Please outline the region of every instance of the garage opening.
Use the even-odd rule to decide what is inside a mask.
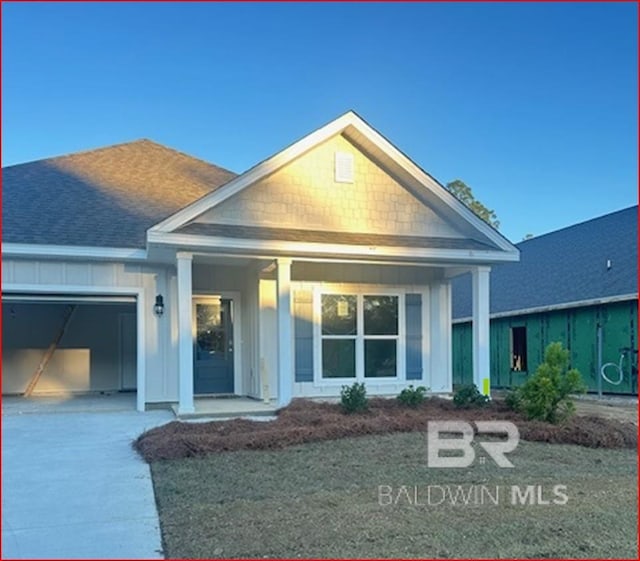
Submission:
[[[137,377],[137,354],[136,297],[45,295],[13,295],[3,295],[2,310],[3,333],[2,350],[2,395],[24,395],[26,390],[31,390],[33,396],[43,395],[78,394],[113,392],[135,392]]]

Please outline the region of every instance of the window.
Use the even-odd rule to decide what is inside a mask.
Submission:
[[[398,374],[398,362],[400,331],[400,320],[399,316],[400,304],[398,295],[321,294],[321,374],[323,379],[342,378],[362,379],[367,378],[395,378]]]
[[[398,296],[363,296],[364,320],[364,378],[383,377],[394,377],[397,373],[398,309]]]
[[[322,374],[324,378],[354,378],[356,374],[356,347],[357,325],[357,297],[353,295],[340,295],[326,294],[321,297],[322,313],[322,349],[323,365]]]
[[[519,372],[527,370],[527,352],[526,327],[522,326],[523,327],[511,327],[511,370]]]

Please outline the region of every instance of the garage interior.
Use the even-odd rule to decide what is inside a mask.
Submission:
[[[110,297],[77,297],[65,296],[3,295],[2,312],[3,339],[2,344],[2,395],[68,395],[113,392],[134,392],[136,388],[137,354],[136,298]]]

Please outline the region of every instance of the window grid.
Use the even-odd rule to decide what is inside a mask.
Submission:
[[[402,294],[397,292],[389,292],[367,291],[356,293],[338,290],[329,292],[321,292],[319,296],[319,307],[320,363],[320,379],[325,382],[350,381],[374,381],[397,380],[401,379],[400,372],[401,360],[400,356],[401,350],[401,326],[404,319],[402,311],[404,306],[404,299]],[[356,296],[356,333],[345,335],[323,334],[322,299],[324,295],[333,295]],[[364,308],[364,298],[375,296],[388,296],[395,297],[397,321],[395,334],[365,335]],[[355,377],[324,377],[323,344],[324,340],[355,340]],[[365,344],[366,340],[391,340],[395,342],[395,374],[391,376],[380,377],[370,376],[365,376]]]

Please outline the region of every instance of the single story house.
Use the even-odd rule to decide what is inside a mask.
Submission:
[[[489,278],[492,265],[519,260],[518,249],[478,217],[354,112],[348,112],[240,175],[147,140],[142,140],[4,168],[2,174],[3,393],[136,390],[139,411],[152,404],[177,404],[179,414],[194,412],[194,396],[241,395],[286,404],[294,397],[338,396],[342,385],[363,380],[371,394],[394,395],[409,384],[428,386],[434,393],[452,391],[451,277],[468,271],[472,275],[473,379],[485,392],[489,392]],[[43,358],[51,347],[57,348],[48,361]]]
[[[549,343],[559,341],[570,351],[571,365],[579,370],[590,391],[637,395],[638,303],[638,205],[517,243],[521,256],[520,262],[498,265],[492,269],[491,298],[491,382],[495,388],[506,388],[519,385],[534,372],[543,359],[544,350]],[[453,281],[453,384],[471,383],[472,379],[471,334],[471,281],[467,274]],[[602,367],[607,364],[604,378],[601,374]]]

